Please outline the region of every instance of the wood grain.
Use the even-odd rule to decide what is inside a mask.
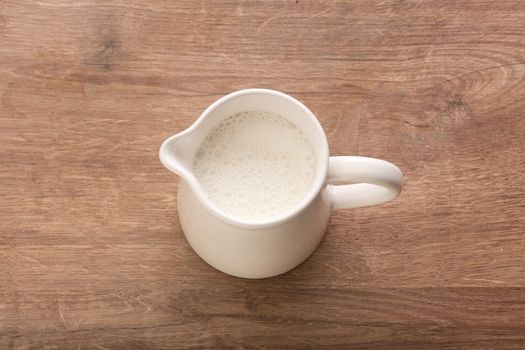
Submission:
[[[3,0],[0,9],[0,349],[181,349],[204,348],[525,349],[525,3],[521,1],[268,1],[125,1]],[[299,268],[276,278],[252,281],[233,278],[213,270],[193,253],[182,236],[176,213],[176,178],[161,166],[156,153],[163,139],[188,127],[205,107],[220,96],[245,87],[266,87],[284,91],[302,100],[318,116],[329,137],[331,155],[364,155],[393,161],[406,173],[406,187],[400,198],[384,206],[335,212],[320,248]]]

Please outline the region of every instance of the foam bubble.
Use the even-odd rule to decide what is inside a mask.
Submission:
[[[277,114],[261,111],[247,111],[230,116],[217,125],[208,135],[199,148],[194,163],[194,172],[210,200],[222,211],[245,221],[254,221],[267,220],[288,210],[300,202],[312,185],[316,166],[316,158],[311,146],[302,132],[296,126]]]

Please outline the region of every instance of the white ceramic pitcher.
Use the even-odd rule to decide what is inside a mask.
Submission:
[[[401,192],[403,176],[399,168],[388,162],[372,158],[348,156],[330,157],[326,135],[314,114],[299,101],[283,93],[266,89],[247,89],[234,92],[221,98],[209,106],[200,116],[193,125],[186,130],[165,140],[160,149],[160,159],[163,165],[181,178],[178,196],[178,212],[181,225],[188,242],[197,254],[213,267],[230,275],[247,278],[263,278],[281,274],[297,266],[313,253],[323,237],[331,211],[335,209],[354,208],[384,203],[396,197]],[[260,110],[279,114],[297,126],[309,140],[313,148],[317,162],[316,174],[311,187],[301,202],[280,215],[268,221],[255,223],[245,222],[223,213],[209,200],[192,171],[194,158],[200,145],[209,132],[223,119],[241,111]]]

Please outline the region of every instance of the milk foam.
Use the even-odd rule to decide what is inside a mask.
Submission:
[[[261,111],[247,111],[236,114],[225,119],[214,128],[205,139],[198,150],[194,163],[194,173],[209,198],[219,210],[244,221],[258,221],[271,219],[277,215],[282,214],[300,202],[311,187],[315,175],[316,161],[313,149],[302,132],[296,126],[277,114]]]

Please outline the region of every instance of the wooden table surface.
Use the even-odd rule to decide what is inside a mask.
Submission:
[[[202,348],[477,349],[525,349],[525,1],[376,1],[331,2],[319,1],[127,1],[5,0],[0,2],[0,349],[198,349]],[[279,89],[303,101],[318,117],[328,136],[332,155],[361,155],[386,159],[402,167],[407,180],[400,198],[383,206],[334,212],[322,245],[304,264],[280,277],[261,280],[243,280],[220,273],[203,262],[185,242],[176,213],[177,178],[160,165],[157,149],[165,138],[187,128],[207,105],[226,93],[249,86]]]

